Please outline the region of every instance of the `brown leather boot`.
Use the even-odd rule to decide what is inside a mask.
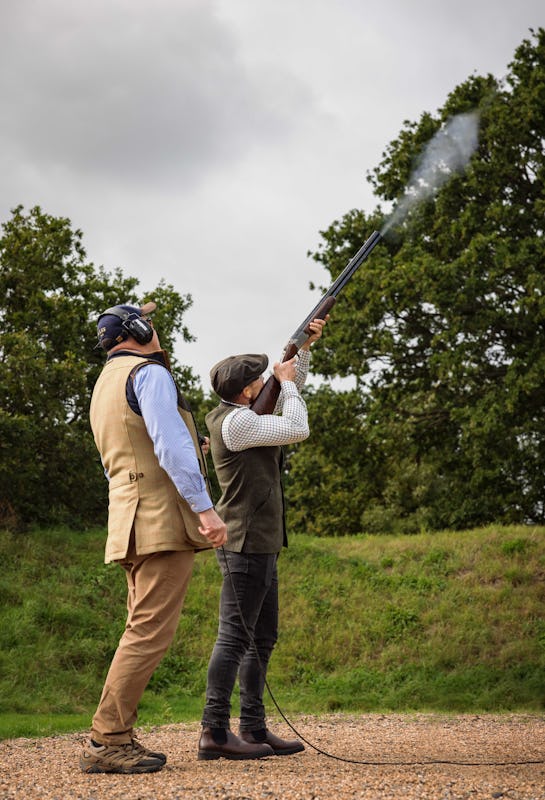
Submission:
[[[265,743],[271,747],[275,755],[289,755],[301,752],[305,749],[303,744],[298,740],[284,740],[278,737],[266,728],[254,731],[240,731],[239,735],[242,740],[249,743]]]
[[[198,760],[212,760],[223,758],[234,760],[257,759],[275,755],[273,750],[267,743],[248,743],[243,741],[228,729],[208,728],[203,728],[199,742],[198,755]]]

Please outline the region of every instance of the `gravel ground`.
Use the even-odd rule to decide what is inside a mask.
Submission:
[[[338,714],[325,717],[300,716],[291,721],[304,738],[325,752],[364,763],[350,763],[330,758],[307,745],[306,752],[290,756],[243,762],[226,761],[200,762],[196,759],[199,723],[167,725],[139,731],[139,738],[147,747],[167,753],[169,762],[161,772],[149,775],[84,775],[77,766],[83,733],[39,739],[20,739],[0,741],[0,800],[179,800],[186,798],[217,800],[381,800],[385,798],[399,800],[447,800],[503,798],[511,800],[545,800],[545,717],[530,715],[441,716],[437,715],[366,715],[350,716]],[[294,737],[284,722],[270,719],[268,724],[278,735]]]

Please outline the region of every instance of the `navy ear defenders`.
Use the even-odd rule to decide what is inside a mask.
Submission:
[[[140,344],[146,344],[151,341],[153,334],[153,328],[147,319],[133,312],[128,311],[119,306],[116,306],[105,310],[101,316],[110,315],[116,316],[122,320],[122,340],[125,340],[129,334]]]

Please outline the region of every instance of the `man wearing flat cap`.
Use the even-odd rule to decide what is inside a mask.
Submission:
[[[118,562],[125,571],[128,586],[127,623],[108,672],[99,705],[93,718],[91,736],[80,757],[80,768],[87,773],[147,773],[162,769],[167,756],[146,749],[133,735],[139,701],[155,669],[173,639],[192,572],[195,551],[221,546],[226,540],[226,526],[215,511],[206,485],[206,468],[198,434],[188,404],[178,390],[168,366],[168,359],[149,316],[155,309],[155,302],[144,306],[120,305],[106,309],[97,320],[98,345],[108,352],[107,360],[94,388],[90,410],[91,426],[109,484],[109,510],[105,562]]]
[[[267,666],[278,635],[278,593],[277,560],[282,547],[287,545],[284,516],[284,502],[281,480],[282,446],[302,441],[309,436],[306,404],[300,393],[308,372],[311,345],[320,338],[325,321],[317,319],[310,323],[311,334],[295,358],[274,365],[273,372],[280,384],[280,394],[275,413],[258,415],[250,408],[264,386],[263,374],[268,364],[267,355],[247,354],[228,357],[215,365],[210,372],[211,383],[222,402],[205,417],[210,434],[211,451],[222,494],[216,508],[227,526],[228,540],[217,556],[223,576],[218,634],[208,667],[206,699],[198,750],[198,759],[245,759],[294,754],[305,749],[299,740],[283,740],[267,728],[263,696]],[[238,737],[230,729],[231,696],[238,673],[240,690],[240,727]],[[253,639],[257,653],[251,643],[249,633]]]

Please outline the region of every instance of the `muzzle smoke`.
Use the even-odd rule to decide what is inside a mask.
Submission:
[[[449,119],[438,131],[423,149],[416,168],[410,179],[404,194],[381,231],[383,236],[393,227],[399,225],[403,222],[413,206],[423,200],[431,197],[455,174],[464,170],[478,144],[479,112],[475,111],[457,115]]]

